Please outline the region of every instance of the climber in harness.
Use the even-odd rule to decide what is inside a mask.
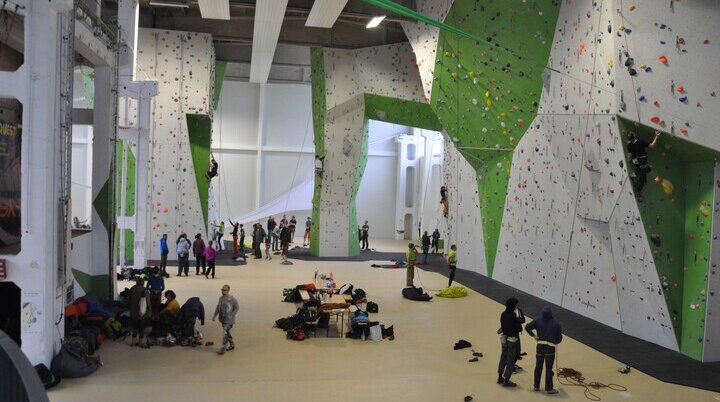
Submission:
[[[215,159],[214,160],[214,156],[211,156],[211,161],[209,170],[205,172],[205,175],[208,181],[209,181],[214,177],[218,175],[218,169],[219,165]]]
[[[633,132],[629,132],[627,135],[628,139],[627,149],[633,166],[633,173],[631,174],[631,178],[638,201],[642,201],[642,191],[647,181],[647,173],[651,172],[651,167],[648,162],[647,148],[654,148],[656,145],[661,132],[655,131],[654,140],[650,143],[643,140],[639,140]]]

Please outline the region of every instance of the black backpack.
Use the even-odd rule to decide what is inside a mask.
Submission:
[[[354,301],[358,301],[365,302],[366,300],[366,293],[363,289],[357,288],[359,289],[355,289],[353,293],[353,299]]]
[[[377,303],[373,302],[368,302],[366,308],[367,312],[370,313],[378,313],[379,311],[379,307]]]

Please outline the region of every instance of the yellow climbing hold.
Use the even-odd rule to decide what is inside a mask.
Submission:
[[[500,115],[501,118],[505,118],[507,117],[507,113],[505,112],[501,112]]]
[[[611,58],[608,62],[608,67],[611,68],[614,66],[614,60],[612,59]]]
[[[706,206],[708,205],[701,205],[699,209],[699,211],[702,215],[706,217],[709,216],[710,212],[710,209]]]
[[[491,107],[492,105],[492,101],[489,99],[487,99],[486,102],[487,107]]]
[[[473,71],[469,71],[468,74],[470,77],[474,77],[475,76],[475,72]]]
[[[485,92],[485,97],[490,97],[490,92],[488,91]]]
[[[452,72],[451,75],[452,78],[455,79],[457,78],[457,72]]]
[[[674,191],[674,186],[669,180],[665,179],[663,179],[662,182],[662,188],[666,195],[671,195]]]

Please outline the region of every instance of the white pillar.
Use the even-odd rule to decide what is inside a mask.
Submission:
[[[257,169],[256,184],[256,192],[255,209],[259,209],[262,205],[262,200],[264,193],[264,165],[263,146],[265,141],[266,123],[266,84],[259,84],[258,111],[257,150],[256,171]]]

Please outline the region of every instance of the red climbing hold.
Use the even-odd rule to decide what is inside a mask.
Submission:
[[[523,126],[524,124],[524,120],[520,118],[518,118],[517,121],[517,125],[519,126]]]
[[[662,55],[661,54],[658,58],[658,59],[661,63],[666,64],[668,63],[668,60],[666,56]]]
[[[677,88],[676,88],[679,93],[683,93],[684,91],[684,87],[682,85],[678,85]]]
[[[661,178],[658,176],[657,176],[653,179],[653,183],[657,184],[661,182]]]
[[[679,131],[684,135],[687,136],[688,132],[687,128],[682,127]]]
[[[659,124],[660,122],[660,118],[658,116],[654,116],[650,118],[650,120],[652,123]]]
[[[617,279],[616,280],[616,276],[614,273],[611,277],[611,282],[615,283]]]

